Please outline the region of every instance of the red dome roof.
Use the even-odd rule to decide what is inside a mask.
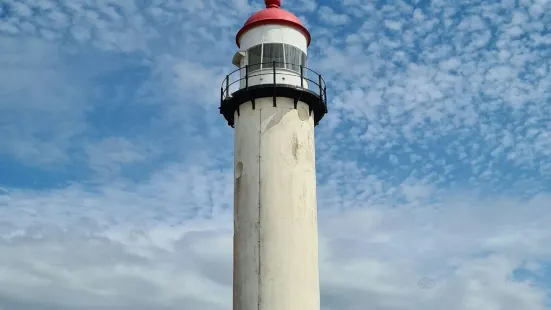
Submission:
[[[239,39],[246,31],[258,26],[272,24],[283,25],[295,28],[303,33],[307,40],[307,45],[310,45],[311,37],[309,32],[295,15],[290,12],[280,8],[281,2],[280,0],[265,0],[266,8],[259,11],[254,14],[245,22],[244,26],[240,29],[236,35],[236,43],[238,47],[240,46]]]

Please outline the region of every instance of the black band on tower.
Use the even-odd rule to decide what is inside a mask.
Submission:
[[[265,84],[261,85],[250,86],[247,88],[240,89],[225,98],[221,98],[220,113],[224,116],[227,121],[229,126],[234,127],[234,119],[235,111],[239,111],[239,106],[251,100],[254,110],[255,106],[255,99],[266,98],[274,98],[275,102],[274,94],[277,90],[277,97],[293,99],[294,103],[294,108],[297,108],[297,104],[299,100],[305,103],[309,106],[310,113],[314,112],[314,125],[317,126],[319,122],[327,112],[327,106],[325,100],[325,94],[318,94],[310,90],[293,85],[281,84]]]

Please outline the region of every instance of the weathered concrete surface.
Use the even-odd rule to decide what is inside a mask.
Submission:
[[[318,242],[317,224],[314,131],[313,116],[309,115],[307,105],[299,101],[298,109],[294,109],[292,99],[277,98],[277,107],[273,107],[272,98],[256,100],[256,109],[252,111],[252,106],[249,102],[240,107],[240,115],[235,114],[235,192],[234,279],[234,310],[319,310]]]

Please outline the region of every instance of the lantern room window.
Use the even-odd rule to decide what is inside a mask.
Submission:
[[[300,70],[300,65],[305,65],[304,61],[306,57],[305,53],[301,51],[301,50],[294,46],[288,45],[286,45],[285,48],[286,68],[295,71],[299,72]]]
[[[268,69],[273,67],[274,60],[276,68],[283,68],[298,72],[300,72],[300,65],[306,66],[307,56],[303,51],[296,47],[291,45],[279,43],[266,43],[251,47],[248,51],[248,63],[250,72],[262,69]]]
[[[285,61],[283,44],[279,43],[267,43],[263,45],[263,52],[262,61],[264,66],[269,67],[273,66],[273,62],[275,62],[275,68],[285,68]]]
[[[262,45],[256,45],[258,46],[251,47],[248,51],[248,58],[249,70],[252,71],[260,70],[261,69]]]

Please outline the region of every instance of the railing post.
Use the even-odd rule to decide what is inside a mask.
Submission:
[[[322,79],[321,75],[318,74],[319,82],[319,88],[320,100],[323,101],[323,97],[322,84]]]
[[[328,105],[327,100],[326,87],[324,84],[324,96],[325,108],[325,112],[327,112],[327,103]]]
[[[300,76],[301,88],[304,88],[304,79],[303,70],[303,66],[301,63],[300,68]]]
[[[223,103],[224,95],[224,91],[223,87],[221,87],[220,104],[220,110],[221,108]],[[222,113],[222,109],[220,112]]]
[[[226,75],[226,96],[229,96],[229,75]]]
[[[273,61],[273,82],[275,88],[276,80],[276,63],[277,62]]]
[[[276,107],[276,61],[273,61],[273,107]]]
[[[245,65],[245,73],[246,87],[248,90],[248,65]]]

